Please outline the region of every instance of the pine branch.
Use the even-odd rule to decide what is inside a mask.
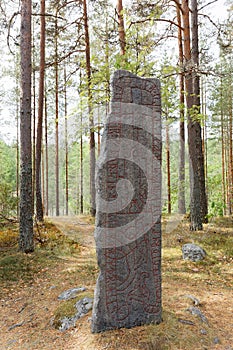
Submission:
[[[206,7],[210,6],[212,4],[217,2],[219,0],[215,0],[211,1],[208,3],[199,8],[198,11],[199,11],[205,8]]]
[[[169,24],[174,25],[182,30],[184,30],[184,28],[178,25],[175,21],[166,19],[158,18],[160,19],[153,19],[153,21],[160,22],[162,22],[171,23]],[[144,23],[152,20],[151,18],[146,18],[146,19],[135,21],[131,21],[130,25],[129,26],[130,29],[131,25]]]

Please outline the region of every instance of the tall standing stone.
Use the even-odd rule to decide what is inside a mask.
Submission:
[[[114,75],[112,81],[112,96],[110,113],[104,129],[96,178],[97,198],[97,210],[95,236],[97,255],[100,272],[97,282],[95,293],[92,320],[92,331],[97,332],[124,327],[130,328],[138,325],[161,322],[161,110],[160,85],[158,79],[145,79],[120,69]]]

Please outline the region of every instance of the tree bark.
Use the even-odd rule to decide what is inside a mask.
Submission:
[[[191,52],[190,24],[189,15],[189,4],[188,0],[182,0],[182,12],[184,40],[184,59],[185,79],[186,101],[188,113],[188,137],[190,172],[190,219],[191,221],[190,230],[203,230],[202,219],[201,192],[199,177],[201,160],[203,159],[202,151],[199,150],[202,150],[201,133],[200,125],[196,118],[196,114],[197,110],[195,105],[194,94],[192,64],[193,64]],[[201,159],[197,158],[201,156]]]
[[[170,165],[170,144],[169,127],[168,117],[166,114],[166,156],[167,174],[167,198],[168,202],[167,204],[168,214],[171,214],[171,182]]]
[[[179,76],[179,86],[180,118],[179,127],[180,131],[179,136],[179,172],[178,195],[178,210],[179,214],[186,214],[185,195],[185,137],[184,106],[185,102],[184,93],[184,75],[181,73]],[[179,61],[180,67],[183,67],[184,60],[183,59],[183,46],[182,37],[181,20],[180,7],[176,3],[177,20],[178,26],[178,37],[179,57]]]
[[[58,79],[59,81],[58,74],[58,18],[57,13],[56,11],[55,26],[55,66],[54,64],[55,70],[55,182],[56,202],[56,216],[59,216],[59,92]]]
[[[221,78],[221,156],[222,174],[222,191],[223,209],[223,214],[226,215],[226,189],[225,172],[225,151],[224,132],[224,120],[223,109],[223,105],[222,86],[222,76]]]
[[[41,10],[41,14],[40,19],[41,23],[40,38],[40,71],[39,86],[38,109],[37,133],[36,144],[36,216],[38,221],[43,221],[43,207],[41,191],[41,163],[42,141],[43,117],[44,92],[44,85],[45,63],[45,0],[41,0],[40,6]]]
[[[193,91],[193,108],[197,114],[200,114],[200,105],[201,107],[200,98],[200,77],[198,72],[199,68],[199,50],[198,19],[197,0],[191,0],[191,7],[192,41],[192,59],[194,67],[192,75]],[[208,213],[208,209],[206,192],[205,181],[205,172],[204,159],[202,147],[202,137],[201,126],[199,120],[194,120],[195,116],[192,121],[193,122],[197,137],[195,141],[196,151],[196,159],[198,172],[198,176],[200,191],[200,195],[201,215],[203,223],[208,221],[207,215]]]
[[[45,202],[45,215],[48,216],[49,205],[48,182],[48,143],[48,124],[47,119],[48,121],[47,114],[47,101],[46,94],[45,92],[44,101],[44,114],[45,132],[45,199],[44,204]]]
[[[83,2],[84,19],[85,37],[86,69],[88,88],[88,111],[89,117],[90,139],[90,212],[92,216],[95,216],[96,211],[96,207],[95,196],[96,198],[95,189],[95,167],[96,163],[95,146],[95,133],[94,129],[93,110],[92,102],[91,79],[91,74],[90,51],[89,28],[88,24],[87,5],[87,1],[85,0]]]
[[[228,198],[229,196],[228,203],[228,215],[231,215],[232,213],[233,197],[233,167],[232,148],[232,80],[230,77],[230,83],[229,90],[230,88],[229,95],[229,113],[228,132],[228,149],[229,154],[228,159],[229,159],[228,164],[228,169],[229,167],[228,173],[229,193]]]
[[[36,178],[36,72],[34,68],[32,71],[32,93],[33,91],[32,108],[33,112],[32,117],[33,118],[32,125],[32,177],[32,203],[33,209],[32,207],[33,216],[35,211],[34,205],[35,207],[35,198]],[[35,46],[34,31],[35,33],[34,27],[35,21],[33,17],[32,24],[32,33],[31,37],[32,43],[32,63],[33,69],[35,66]]]
[[[121,55],[125,55],[126,51],[126,42],[125,35],[124,22],[123,11],[123,7],[122,0],[117,0],[117,6],[118,24],[119,41],[120,43],[120,51]]]
[[[21,252],[29,253],[34,251],[33,233],[32,190],[32,162],[31,127],[31,74],[32,70],[31,63],[31,0],[21,0],[21,7],[20,51],[21,61],[21,95],[20,118],[20,144],[21,148],[20,167],[20,225],[19,229],[20,233],[19,240],[19,248]]]
[[[17,53],[16,57],[15,68],[15,84],[16,104],[16,150],[16,189],[17,201],[19,200],[19,175],[20,174],[19,167],[20,166],[19,155],[20,155],[19,148],[20,137],[19,136],[19,125],[20,121],[19,112],[19,68],[18,70],[19,64],[19,58]],[[19,202],[17,202],[17,215],[17,219],[19,219]]]
[[[66,78],[67,80],[66,73],[66,65],[64,65],[64,100],[65,118],[65,214],[68,215],[69,209],[69,184],[68,177],[69,173],[68,168],[69,159],[68,150],[68,136],[67,113],[67,101]]]

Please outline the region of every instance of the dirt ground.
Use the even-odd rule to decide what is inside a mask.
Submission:
[[[217,268],[213,261],[206,265],[183,262],[177,252],[173,247],[172,240],[186,241],[185,227],[175,235],[165,238],[167,245],[164,249],[163,258],[165,262],[163,269],[163,322],[157,326],[146,326],[107,332],[100,334],[91,334],[90,327],[90,321],[91,313],[78,321],[75,328],[62,332],[52,327],[52,321],[57,308],[61,302],[57,299],[60,293],[70,288],[81,286],[85,286],[90,294],[94,291],[97,272],[93,234],[94,226],[82,217],[61,217],[52,219],[53,223],[64,233],[81,244],[81,250],[70,256],[61,256],[55,264],[43,268],[32,281],[28,282],[23,281],[13,282],[1,288],[0,339],[0,349],[35,350],[102,350],[107,349],[114,350],[119,349],[124,350],[177,350],[194,350],[203,349],[214,350],[233,350],[233,289],[232,278],[233,274],[232,259],[224,259],[219,252]],[[200,309],[208,320],[208,324],[203,323],[196,317],[187,312],[187,308],[192,305],[192,300],[186,295],[192,295],[200,300]],[[228,228],[228,233],[233,234],[232,228]],[[209,227],[204,234],[209,235]]]

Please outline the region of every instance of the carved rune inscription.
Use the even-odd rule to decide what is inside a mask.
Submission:
[[[97,199],[97,210],[95,236],[98,262],[100,270],[95,292],[92,320],[92,331],[97,332],[124,327],[131,327],[144,324],[161,322],[161,158],[161,114],[160,85],[158,79],[148,79],[140,78],[126,71],[120,70],[114,74],[112,82],[112,91],[111,110],[103,134],[96,179]]]

